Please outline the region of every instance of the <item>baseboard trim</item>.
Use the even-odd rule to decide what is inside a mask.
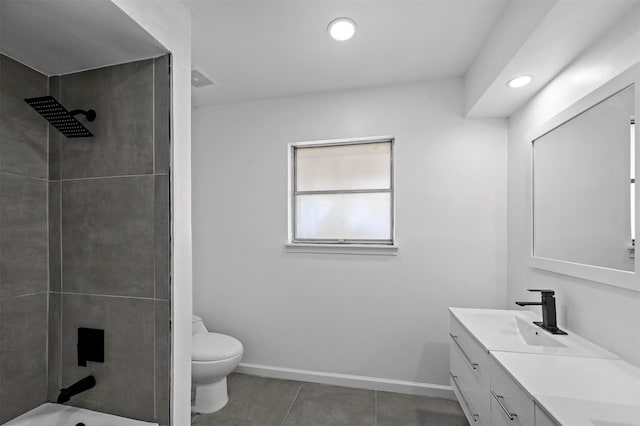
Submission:
[[[244,363],[240,363],[235,371],[239,373],[243,373],[270,378],[294,380],[364,389],[384,391],[415,395],[444,398],[455,400],[455,395],[451,386],[407,381],[373,377],[295,369],[261,365]]]

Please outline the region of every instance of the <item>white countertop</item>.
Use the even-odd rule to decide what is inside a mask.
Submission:
[[[564,426],[640,426],[640,368],[622,360],[616,355],[568,330],[568,336],[556,336],[542,330],[545,339],[553,338],[555,343],[563,343],[559,347],[530,344],[523,335],[529,332],[524,324],[539,319],[535,312],[529,311],[450,308],[451,312],[504,369],[529,395],[539,406],[557,422]]]
[[[571,356],[618,359],[618,356],[572,332],[567,335],[554,335],[532,324],[535,321],[541,321],[541,316],[535,312],[528,310],[505,310],[462,308],[449,308],[449,310],[478,341],[487,351],[501,351]],[[522,330],[518,323],[518,318],[546,336],[562,346],[528,345],[522,338],[521,334]]]
[[[546,355],[503,352],[496,351],[491,354],[520,386],[549,414],[559,423],[566,426],[640,426],[640,369],[622,360]]]

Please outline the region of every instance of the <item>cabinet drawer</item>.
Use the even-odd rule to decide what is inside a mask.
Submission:
[[[494,362],[491,369],[491,409],[492,426],[499,426],[505,425],[513,426],[531,426],[535,424],[535,404],[529,397],[504,371],[498,364]]]
[[[452,386],[470,424],[477,426],[488,426],[491,424],[490,419],[490,402],[487,397],[488,394],[477,380],[472,371],[456,346],[452,344],[450,358],[450,381]]]
[[[451,377],[451,384],[457,391],[457,395],[460,403],[465,409],[469,422],[475,426],[487,426],[491,425],[490,408],[490,365],[492,361],[489,355],[458,321],[455,317],[451,316],[450,323],[450,370],[455,379]]]
[[[452,352],[454,348],[459,350],[466,363],[471,370],[477,381],[486,390],[485,394],[489,394],[491,373],[490,366],[493,362],[488,353],[471,335],[454,316],[450,316],[450,336]]]

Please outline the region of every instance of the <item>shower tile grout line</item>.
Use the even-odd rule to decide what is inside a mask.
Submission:
[[[14,173],[10,172],[0,171],[0,175],[4,175],[18,177],[36,180],[41,181],[48,183],[50,180],[47,178],[43,178],[25,175],[20,174],[18,173]]]
[[[156,137],[155,133],[156,123],[155,117],[156,112],[155,110],[156,84],[155,79],[156,81],[156,61],[157,60],[153,59],[152,86],[152,98],[151,102],[152,118],[152,124],[153,122],[152,131],[152,170],[155,175],[156,169],[155,153]]]
[[[95,176],[75,178],[63,178],[58,180],[62,182],[81,181],[87,180],[106,179],[127,178],[131,177],[160,176],[164,176],[169,174],[167,173],[150,173],[133,174],[123,175],[101,176]]]
[[[51,166],[50,153],[51,149],[50,138],[50,130],[47,124],[46,131],[46,174],[47,178],[46,183],[46,209],[47,231],[46,235],[47,251],[47,261],[46,310],[45,329],[46,333],[45,346],[45,369],[46,389],[45,396],[48,400],[50,368],[49,362],[50,356],[49,350],[50,346],[50,317],[51,307],[50,305],[51,275],[51,214],[50,210],[51,186],[50,180],[51,174]],[[47,94],[51,93],[51,79],[47,77]]]
[[[154,300],[157,299],[157,276],[156,271],[157,265],[156,240],[157,236],[156,233],[157,229],[156,224],[157,209],[156,198],[156,181],[155,174],[156,170],[155,151],[155,130],[156,126],[155,107],[156,86],[155,82],[156,74],[156,62],[154,58],[152,61],[152,97],[151,101],[152,121],[151,131],[152,131],[151,145],[152,149],[152,171],[154,176],[153,181],[153,227],[154,243],[153,250],[154,254],[153,259],[153,290]],[[153,346],[154,350],[153,361],[153,396],[154,418],[158,420],[157,393],[157,350],[157,340],[156,342],[158,312],[157,311],[157,302],[154,302],[154,327]]]
[[[285,426],[284,425],[293,406],[298,397],[302,387],[304,383],[300,383],[300,384],[295,395],[292,400],[286,413],[281,423],[281,426]]]
[[[155,113],[155,94],[156,62],[154,58],[151,62],[152,66],[152,81],[151,88],[152,92],[151,101],[151,118],[152,124],[151,128],[152,136],[151,140],[152,156],[152,171],[154,175],[153,182],[153,254],[153,295],[155,300],[157,297],[157,276],[156,271],[157,265],[156,240],[157,236],[156,233],[157,229],[156,224],[157,209],[156,200],[156,181],[155,174],[156,170],[155,153],[155,130],[156,126]],[[157,311],[157,302],[154,302],[154,314],[153,359],[153,396],[154,418],[158,420],[157,393],[157,364],[156,360],[157,356],[157,340],[156,342],[158,312]]]
[[[92,296],[101,297],[120,298],[131,299],[135,299],[155,301],[164,302],[168,302],[168,299],[159,299],[151,297],[132,296],[120,295],[113,295],[93,293],[66,292],[64,291],[50,291],[53,293],[64,295]]]
[[[374,425],[377,426],[378,424],[378,391],[376,390],[374,390]]]
[[[63,304],[64,285],[63,242],[63,186],[61,181],[59,181],[59,224],[59,255],[60,277],[60,289],[59,306],[60,310],[59,325],[59,342],[60,350],[59,357],[58,380],[59,387],[62,387],[63,370],[63,328],[64,313]],[[62,163],[61,158],[62,156],[60,138],[59,140],[58,147],[58,177],[61,177],[62,171]],[[58,85],[60,98],[62,94],[62,78],[61,78]]]
[[[35,292],[31,293],[23,294],[12,296],[0,298],[0,302],[7,301],[13,299],[43,294],[45,294],[49,292],[46,290],[44,291]]]

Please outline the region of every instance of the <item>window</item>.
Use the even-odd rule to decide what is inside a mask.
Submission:
[[[358,139],[290,144],[290,242],[294,244],[368,245],[394,245],[394,220],[393,137]]]

